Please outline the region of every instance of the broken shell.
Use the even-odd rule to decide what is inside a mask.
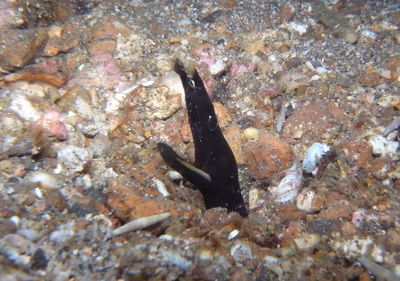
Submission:
[[[56,189],[60,186],[60,183],[58,177],[42,170],[38,170],[36,171],[30,172],[26,175],[25,179],[29,182],[34,183],[38,183],[43,186],[46,186],[47,188]]]
[[[302,170],[300,164],[296,161],[290,169],[286,173],[285,177],[281,181],[277,187],[272,187],[270,190],[275,202],[279,202],[282,203],[294,200],[299,192],[302,185]]]
[[[316,169],[318,168],[318,164],[321,159],[330,149],[331,148],[327,145],[316,142],[314,143],[313,143],[311,147],[309,147],[304,158],[303,163],[303,170],[307,172],[307,173],[311,173]]]

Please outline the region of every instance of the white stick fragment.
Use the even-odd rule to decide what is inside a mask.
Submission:
[[[286,119],[286,115],[288,110],[288,106],[287,105],[283,105],[281,108],[280,112],[279,112],[275,128],[278,133],[280,133],[282,130]]]
[[[153,180],[156,187],[159,192],[165,197],[169,196],[170,195],[165,185],[161,180],[155,179]]]
[[[125,233],[145,228],[163,221],[170,217],[172,215],[169,213],[160,213],[160,214],[139,218],[127,223],[124,225],[118,228],[114,229],[112,233],[112,237],[115,237]]]
[[[370,271],[377,277],[380,279],[387,281],[400,281],[400,277],[390,270],[368,259],[363,257],[359,257],[358,260],[364,267]]]

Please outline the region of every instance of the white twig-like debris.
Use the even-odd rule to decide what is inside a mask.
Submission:
[[[156,187],[159,192],[165,197],[169,196],[170,195],[165,185],[161,180],[155,179],[153,180]]]
[[[400,277],[390,270],[368,259],[364,257],[359,257],[358,260],[367,270],[371,272],[377,277],[380,279],[387,281],[400,281]]]
[[[112,233],[112,237],[115,237],[125,233],[145,228],[155,224],[163,221],[170,217],[172,215],[169,213],[160,213],[160,214],[139,218],[127,223],[124,225],[118,228],[114,229]]]
[[[383,131],[383,136],[385,137],[389,135],[392,132],[398,129],[399,127],[400,129],[400,117],[395,118],[387,127],[386,126],[384,133]]]
[[[283,105],[278,115],[277,121],[275,127],[276,130],[279,134],[282,130],[287,116],[288,109],[288,105]]]

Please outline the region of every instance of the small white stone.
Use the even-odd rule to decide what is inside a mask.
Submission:
[[[253,254],[249,244],[248,244],[244,242],[237,242],[231,247],[230,251],[230,255],[232,256],[236,263],[244,263],[249,260],[252,260],[253,258]]]
[[[328,72],[328,69],[323,66],[319,66],[321,67],[317,67],[316,70],[317,73],[320,74],[320,75]]]
[[[208,249],[201,249],[198,254],[199,258],[204,261],[208,260],[212,260],[213,258],[213,254],[212,250]]]
[[[297,247],[301,250],[309,250],[315,247],[320,241],[320,235],[316,234],[311,234],[307,233],[302,236],[298,238],[295,238],[294,241]]]
[[[226,67],[224,61],[222,59],[218,58],[209,68],[211,75],[217,75],[223,71],[224,71],[225,67]]]
[[[27,121],[34,122],[40,119],[41,115],[40,113],[25,96],[21,95],[16,95],[11,102],[10,109],[14,111],[17,114],[23,119]]]
[[[183,179],[182,175],[178,172],[173,170],[168,170],[170,171],[167,171],[166,175],[173,180],[181,180]]]
[[[107,168],[104,173],[104,177],[109,178],[114,178],[118,177],[118,174],[112,169],[114,168]]]
[[[387,139],[381,135],[374,135],[369,139],[369,143],[372,147],[373,151],[374,154],[379,155],[383,157],[387,157],[391,158],[395,160],[398,159],[398,155],[396,155],[396,153],[399,148],[399,143],[395,141],[391,141]]]
[[[42,199],[43,198],[43,194],[40,188],[35,188],[34,191],[35,194],[38,199]]]
[[[267,268],[275,273],[280,277],[283,275],[283,269],[282,269],[280,260],[278,258],[271,256],[265,256],[263,260],[264,260],[264,264]]]
[[[364,37],[369,37],[367,38],[375,39],[377,38],[377,34],[374,32],[370,30],[365,29],[361,31],[361,35]]]
[[[15,191],[15,189],[11,186],[7,187],[6,187],[4,191],[5,193],[9,195],[14,193]]]
[[[314,192],[315,191],[309,190],[304,190],[298,195],[297,199],[296,204],[299,209],[304,211],[308,213],[313,213],[317,212],[321,210],[323,206],[323,199]]]
[[[25,177],[26,180],[32,183],[38,183],[43,186],[54,189],[58,188],[60,185],[60,183],[57,177],[57,176],[54,175],[44,171],[39,170],[37,171],[29,172]],[[35,192],[36,196],[40,196],[38,192],[37,194],[35,189]]]
[[[165,197],[169,196],[170,195],[165,185],[161,180],[155,179],[153,180],[156,187],[159,192]]]
[[[107,101],[106,105],[104,109],[106,113],[110,114],[114,114],[118,112],[120,108],[121,104],[121,102],[117,100],[117,99],[113,97],[109,97],[107,100]]]
[[[300,34],[301,35],[307,32],[307,29],[308,25],[304,24],[302,24],[294,22],[290,22],[288,25],[288,30],[291,32],[296,32]]]
[[[373,245],[370,252],[371,257],[374,261],[378,263],[382,263],[384,260],[384,252],[381,248],[376,245]]]
[[[258,129],[253,127],[248,127],[250,128],[246,128],[243,132],[243,135],[246,139],[251,140],[253,141],[258,139],[259,135],[259,131]]]
[[[365,256],[369,251],[374,243],[372,239],[368,237],[364,238],[355,237],[351,240],[334,241],[332,242],[332,246],[335,250],[339,250],[348,258],[354,258],[362,256]]]
[[[65,224],[59,226],[55,231],[51,233],[50,238],[50,240],[60,244],[63,243],[71,238],[75,235],[75,223],[76,222],[72,221]]]
[[[393,105],[398,104],[398,102],[400,98],[398,95],[384,94],[379,98],[378,102],[377,102],[379,106],[387,108],[388,107],[393,107]]]
[[[232,230],[228,236],[228,240],[231,240],[235,238],[239,234],[239,230],[235,229],[233,230]]]
[[[21,221],[19,217],[17,216],[13,216],[9,218],[9,222],[10,221],[13,223],[18,227],[20,225],[20,221]]]
[[[57,158],[62,165],[70,170],[77,172],[81,171],[85,168],[86,164],[90,161],[91,157],[86,149],[72,145],[68,145],[65,147],[57,152]]]
[[[160,236],[159,239],[166,241],[172,241],[173,239],[174,238],[170,235],[168,234],[164,234]]]
[[[313,143],[311,147],[309,147],[304,158],[303,163],[303,170],[307,172],[307,173],[311,173],[318,168],[318,163],[321,159],[330,149],[331,148],[327,145],[316,142],[314,143]]]

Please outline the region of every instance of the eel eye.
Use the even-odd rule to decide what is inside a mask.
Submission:
[[[212,132],[216,130],[218,126],[218,121],[216,117],[217,116],[209,115],[208,117],[207,124],[208,122],[208,127],[209,131],[211,131]]]
[[[195,89],[196,87],[195,83],[193,79],[188,79],[188,84],[191,88]]]

